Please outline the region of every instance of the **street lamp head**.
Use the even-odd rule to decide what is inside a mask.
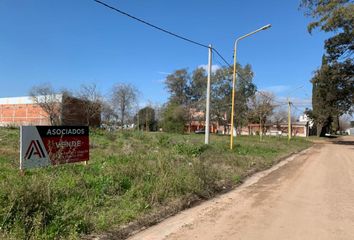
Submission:
[[[262,30],[265,30],[271,27],[271,24],[269,24],[264,26],[260,29]]]

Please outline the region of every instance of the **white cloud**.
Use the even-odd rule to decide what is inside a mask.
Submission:
[[[160,84],[165,82],[165,79],[155,79],[157,80],[152,80],[153,83],[159,83]]]
[[[159,71],[156,73],[163,75],[169,75],[172,73],[169,72]]]
[[[219,69],[222,67],[218,65],[212,65],[212,72],[214,73]],[[207,71],[208,69],[208,65],[206,64],[204,65],[199,65],[198,68],[202,68]]]
[[[288,91],[292,88],[290,86],[284,85],[273,85],[275,86],[270,86],[265,88],[259,91],[263,91],[272,92],[276,94],[283,93]]]

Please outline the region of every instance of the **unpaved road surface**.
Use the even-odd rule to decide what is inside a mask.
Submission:
[[[318,144],[301,154],[282,162],[270,170],[256,175],[247,180],[244,184],[235,190],[187,210],[133,236],[130,240],[157,240],[161,239],[176,240],[182,240],[199,239],[203,240],[268,239],[302,239],[315,239],[324,240],[343,239],[354,240],[354,137],[344,137],[341,142],[324,144]]]

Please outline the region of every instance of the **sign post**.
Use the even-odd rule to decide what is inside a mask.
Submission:
[[[83,161],[87,162],[89,159],[89,128],[86,126],[80,126],[76,127],[72,126],[21,126],[20,142],[20,170],[21,170],[52,165],[80,162]]]

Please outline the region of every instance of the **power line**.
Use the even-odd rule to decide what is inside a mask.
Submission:
[[[227,66],[232,67],[225,59],[218,51],[217,49],[213,48],[213,50],[223,61],[224,62],[227,64],[225,65],[229,65]]]
[[[173,36],[183,40],[194,44],[205,48],[209,48],[210,47],[205,44],[201,43],[188,38],[172,32],[148,22],[140,18],[134,16],[128,13],[110,5],[106,3],[99,0],[93,0],[96,2],[106,7],[119,13],[135,20],[144,24],[148,26],[156,29],[165,33]],[[217,49],[212,47],[212,49],[222,60],[228,67],[233,67],[228,62],[220,53]]]
[[[296,110],[300,112],[304,112],[306,110],[302,110],[297,107],[292,103],[291,104]]]
[[[212,55],[212,59],[213,63],[216,62],[217,62],[217,65],[218,63],[221,68],[225,68],[225,66],[220,62],[218,58],[217,59],[213,53]]]
[[[210,48],[207,45],[188,38],[172,32],[168,30],[162,28],[132,15],[117,8],[110,5],[99,0],[93,0],[96,2],[104,6],[121,14],[133,19],[146,25],[151,27],[168,34],[183,40],[194,44],[205,48]],[[212,48],[212,49],[222,60],[227,66],[231,67],[231,66],[227,61],[220,53],[216,48]]]
[[[183,40],[194,44],[205,48],[209,48],[210,47],[206,45],[190,39],[177,34],[150,23],[146,21],[132,15],[117,8],[107,4],[103,2],[98,0],[93,0],[96,2],[119,13],[135,20],[149,26],[165,33],[173,36]]]

